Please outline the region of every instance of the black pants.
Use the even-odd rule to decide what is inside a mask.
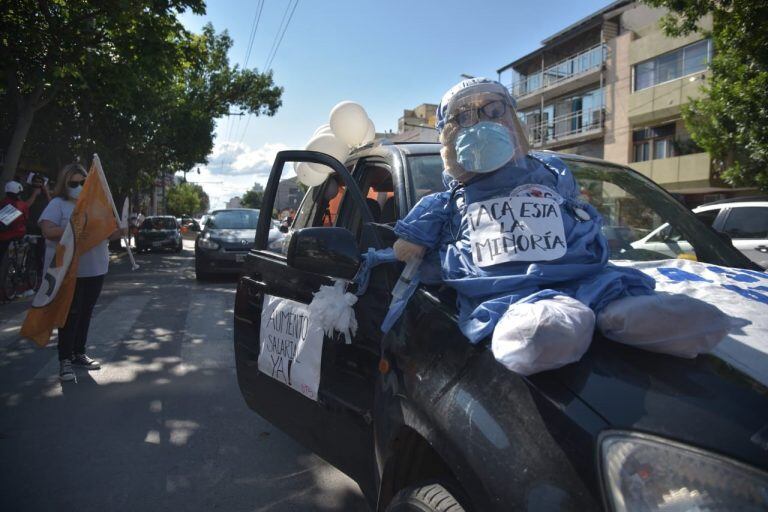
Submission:
[[[5,254],[10,244],[10,240],[6,241],[0,241],[0,264],[1,264],[5,256]]]
[[[75,291],[66,324],[58,330],[58,350],[59,360],[72,358],[74,354],[84,354],[87,341],[87,337],[93,310],[102,289],[104,275],[91,277],[77,277]]]

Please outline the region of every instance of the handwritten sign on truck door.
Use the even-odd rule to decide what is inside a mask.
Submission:
[[[313,323],[307,306],[298,302],[265,294],[262,310],[260,334],[260,351],[258,361],[258,369],[264,373],[316,401],[320,379],[323,338],[323,330]]]

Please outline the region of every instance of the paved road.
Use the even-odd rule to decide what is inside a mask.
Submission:
[[[344,475],[310,453],[248,409],[241,398],[236,382],[232,349],[232,322],[235,279],[200,284],[194,280],[192,248],[187,244],[182,255],[156,254],[138,256],[141,269],[132,274],[124,258],[112,265],[91,326],[88,353],[102,361],[103,369],[93,372],[79,371],[77,383],[59,383],[55,345],[41,350],[17,338],[18,328],[23,318],[25,304],[0,305],[0,510],[6,511],[48,511],[61,510],[96,511],[149,510],[298,511],[367,511],[358,486]]]

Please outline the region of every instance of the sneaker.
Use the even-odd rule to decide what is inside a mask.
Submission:
[[[72,368],[72,361],[69,359],[64,359],[60,361],[60,370],[59,374],[60,380],[65,382],[75,380],[76,376]]]
[[[76,366],[85,368],[89,370],[95,370],[100,369],[101,366],[99,362],[91,358],[84,354],[76,354],[71,362]]]

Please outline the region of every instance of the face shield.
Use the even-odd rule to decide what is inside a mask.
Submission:
[[[443,146],[441,153],[447,173],[457,180],[467,181],[476,175],[492,172],[510,163],[523,166],[529,148],[526,136],[515,111],[514,102],[506,89],[501,84],[485,79],[473,79],[461,83],[446,93],[438,110],[438,127],[441,131],[440,140]]]

